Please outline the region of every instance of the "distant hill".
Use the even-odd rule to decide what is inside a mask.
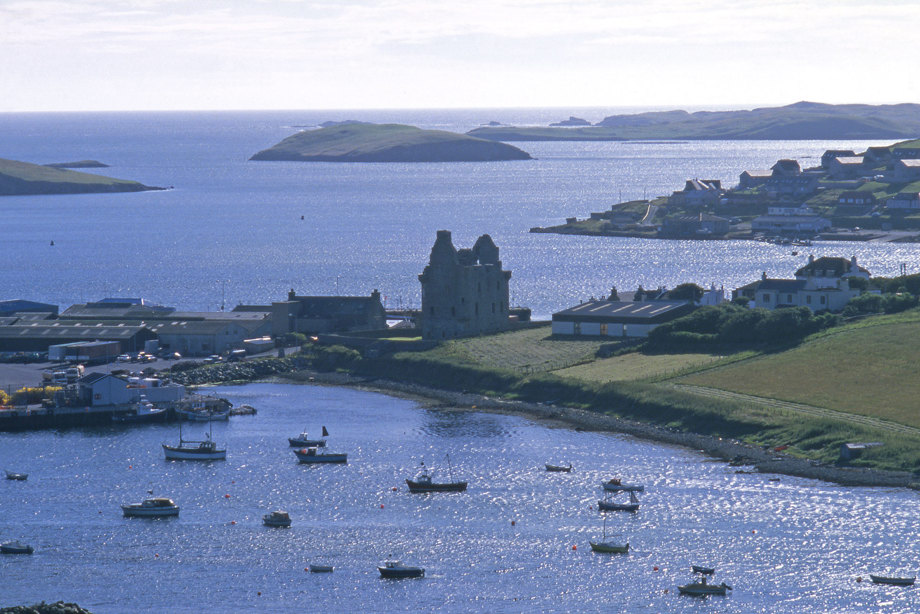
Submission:
[[[49,167],[56,168],[72,169],[75,168],[107,168],[109,165],[100,162],[95,160],[79,160],[81,161],[67,162],[51,163],[44,165]]]
[[[692,140],[813,140],[854,139],[894,139],[920,137],[920,104],[875,105],[835,105],[807,102],[800,102],[782,107],[768,107],[751,110],[686,112],[681,110],[609,116],[594,126],[570,128],[536,127],[480,127],[467,133],[472,136],[503,141],[679,139]]]
[[[132,192],[165,189],[145,185],[138,182],[61,169],[42,165],[0,158],[0,196],[21,195]]]
[[[322,161],[345,162],[440,162],[526,160],[532,158],[528,153],[510,145],[445,131],[425,130],[416,127],[398,124],[377,124],[347,123],[314,130],[303,131],[288,137],[272,147],[255,154],[249,159],[263,161]]]

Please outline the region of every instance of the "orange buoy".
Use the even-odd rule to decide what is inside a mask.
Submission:
[[[380,504],[380,509],[384,509],[384,504]]]
[[[236,525],[236,521],[231,521],[230,524],[232,525]]]
[[[511,526],[515,526],[516,522],[517,521],[513,520],[511,522]]]
[[[129,465],[129,469],[133,469],[133,465]]]
[[[261,594],[261,591],[258,591],[257,594],[257,596],[261,596],[262,592]]]
[[[756,534],[756,530],[752,530],[751,532],[752,534]]]
[[[577,550],[577,545],[572,545],[572,549],[573,551]]]
[[[659,569],[659,567],[658,566],[654,566],[653,569],[654,571],[658,571]]]
[[[159,556],[159,554],[157,553],[154,554],[155,558],[158,558]]]
[[[223,496],[227,499],[231,498],[230,497],[230,494],[226,494]]]
[[[304,571],[307,572],[309,571],[309,568],[304,568]]]

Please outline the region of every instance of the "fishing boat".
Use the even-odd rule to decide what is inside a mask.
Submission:
[[[316,447],[326,447],[326,442],[325,437],[330,436],[325,426],[322,426],[322,439],[310,439],[306,429],[298,437],[287,438],[291,447],[305,448]]]
[[[23,473],[12,472],[7,470],[5,471],[6,479],[10,480],[23,481],[27,480],[29,474]]]
[[[333,566],[322,565],[310,564],[309,569],[310,573],[329,573],[333,572]]]
[[[605,499],[598,502],[598,509],[601,511],[621,511],[634,512],[638,510],[639,506],[639,501],[636,497],[634,491],[629,491],[629,495],[630,499],[628,503],[619,503]]]
[[[870,578],[874,584],[882,584],[902,586],[908,586],[913,585],[915,581],[915,577],[900,577],[878,576],[870,574]]]
[[[158,408],[152,403],[142,397],[129,412],[123,413],[112,413],[112,419],[115,422],[128,423],[139,423],[159,421],[165,421],[168,413],[165,408]]]
[[[32,546],[22,543],[17,540],[13,540],[0,544],[0,553],[5,554],[31,554],[35,551]]]
[[[315,447],[300,449],[295,449],[294,452],[300,463],[310,464],[329,463],[347,463],[347,453],[333,453],[321,452]]]
[[[644,492],[644,485],[629,484],[625,484],[618,478],[613,478],[602,483],[602,485],[605,491],[614,492],[622,491],[637,492]]]
[[[226,449],[219,449],[211,436],[211,430],[205,434],[205,440],[184,440],[182,437],[182,423],[180,420],[179,425],[179,446],[171,446],[162,444],[166,460],[200,460],[205,461],[226,459]]]
[[[125,517],[144,517],[148,518],[178,516],[180,508],[171,499],[163,497],[156,497],[147,499],[140,503],[134,503],[121,506]]]
[[[732,590],[732,587],[723,582],[717,585],[712,584],[708,584],[704,576],[700,581],[684,585],[679,585],[678,588],[681,594],[696,596],[717,595],[725,595],[727,590]]]
[[[571,472],[573,467],[571,463],[567,466],[557,465],[546,463],[545,465],[546,471],[551,472]]]
[[[194,422],[227,421],[231,413],[229,408],[222,410],[213,410],[199,408],[195,409],[180,409],[176,412],[179,419]]]
[[[603,553],[628,553],[629,549],[629,545],[628,541],[608,541],[606,537],[606,516],[604,520],[602,541],[589,541],[592,551]]]
[[[393,579],[400,578],[412,578],[423,577],[425,572],[424,568],[403,565],[398,560],[386,560],[383,566],[378,567],[381,578],[389,578]]]
[[[421,471],[415,480],[406,479],[410,493],[449,492],[462,492],[466,490],[468,483],[465,481],[455,481],[453,477],[452,468],[448,454],[447,456],[450,478],[450,482],[434,482],[432,473],[428,471],[423,462],[421,464]]]
[[[281,527],[286,528],[291,526],[292,521],[289,515],[286,511],[277,510],[263,516],[263,525],[270,527]]]

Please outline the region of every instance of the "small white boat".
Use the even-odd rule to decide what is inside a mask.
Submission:
[[[292,521],[288,513],[284,511],[277,510],[263,516],[263,525],[270,527],[291,527]]]
[[[229,420],[230,413],[229,409],[221,411],[217,410],[197,409],[182,409],[176,411],[180,420],[196,422],[225,421]]]
[[[901,577],[879,576],[870,574],[870,578],[874,584],[882,584],[902,586],[908,586],[913,585],[915,581],[915,577]]]
[[[22,543],[17,540],[13,540],[0,544],[0,553],[5,554],[31,554],[35,551],[32,546]]]
[[[644,492],[644,485],[628,484],[624,483],[618,478],[613,478],[602,483],[602,485],[605,491],[615,492],[619,491],[640,492]]]
[[[319,452],[316,447],[301,449],[295,449],[294,452],[300,463],[310,464],[331,463],[347,463],[347,453],[335,453]]]
[[[27,480],[28,474],[24,473],[20,473],[8,471],[5,471],[6,477],[7,480],[23,481]]]
[[[546,471],[551,472],[571,472],[573,467],[570,462],[567,466],[561,465],[557,465],[546,463],[545,465]]]
[[[640,503],[636,496],[634,491],[629,491],[629,495],[630,499],[628,503],[618,503],[606,499],[598,501],[598,509],[601,511],[621,511],[634,512],[638,510]]]
[[[150,518],[161,517],[178,516],[180,508],[171,499],[163,497],[156,497],[147,499],[140,503],[134,503],[121,506],[125,517],[146,517]]]
[[[291,447],[303,448],[318,447],[326,447],[326,442],[325,437],[330,436],[325,426],[322,426],[322,434],[323,438],[319,439],[311,439],[307,431],[305,429],[298,437],[287,438]]]
[[[602,540],[596,542],[594,541],[589,541],[592,551],[603,553],[628,553],[629,549],[629,545],[628,541],[621,540],[608,540],[606,537],[606,515],[604,518],[603,533]],[[612,536],[614,538],[621,536]]]
[[[386,560],[383,566],[379,566],[378,570],[382,578],[415,578],[424,576],[425,570],[422,568],[404,565],[396,560]]]
[[[142,397],[138,402],[133,409],[125,413],[113,413],[112,418],[113,422],[132,423],[138,423],[158,421],[165,421],[168,411],[164,408],[158,408],[152,403]]]

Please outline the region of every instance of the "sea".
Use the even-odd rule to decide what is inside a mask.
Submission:
[[[515,416],[427,408],[411,400],[337,387],[258,383],[210,391],[260,411],[213,425],[213,437],[228,448],[227,461],[199,464],[164,460],[160,446],[179,438],[175,424],[0,434],[0,468],[30,473],[27,482],[0,480],[0,540],[21,539],[37,549],[32,556],[0,555],[0,606],[64,599],[100,613],[318,610],[332,612],[915,612],[920,610],[916,589],[872,585],[867,574],[916,575],[919,527],[916,493],[904,489],[854,488],[797,478],[745,473],[692,451],[614,435],[556,428]],[[824,149],[864,149],[877,141],[684,141],[585,143],[518,143],[536,160],[492,163],[370,164],[251,162],[247,158],[296,131],[327,121],[354,119],[462,131],[490,122],[542,125],[576,114],[593,122],[627,109],[451,109],[447,110],[0,114],[0,157],[42,163],[95,159],[110,166],[94,172],[171,189],[144,193],[1,198],[0,299],[21,298],[66,306],[107,297],[137,297],[186,310],[210,310],[282,300],[288,293],[365,295],[378,288],[390,307],[418,307],[421,274],[438,229],[451,230],[456,247],[470,247],[481,233],[492,235],[511,274],[512,304],[530,307],[537,319],[608,291],[693,283],[730,289],[767,275],[788,278],[810,255],[854,256],[876,276],[918,271],[918,245],[825,242],[798,248],[742,241],[672,241],[535,234],[528,230],[604,210],[619,201],[668,194],[689,178],[719,179],[732,186],[743,170],[768,168],[781,157],[816,166]],[[300,466],[285,438],[329,428],[329,450],[349,453],[347,466]],[[637,513],[598,513],[601,481],[617,476],[646,486]],[[421,464],[469,481],[466,494],[411,495],[404,485]],[[174,520],[123,519],[120,506],[152,495],[175,498],[182,511]],[[727,597],[691,598],[678,595],[677,586],[691,580],[690,565],[716,567],[715,581],[733,586]],[[380,580],[375,567],[389,557],[426,568],[423,580]],[[607,532],[629,540],[627,555],[593,554],[588,543]],[[291,529],[265,529],[261,515],[282,508],[294,518]],[[570,474],[546,473],[546,462],[575,465]],[[333,574],[309,574],[310,563],[333,565]],[[200,424],[184,436],[205,434]]]

